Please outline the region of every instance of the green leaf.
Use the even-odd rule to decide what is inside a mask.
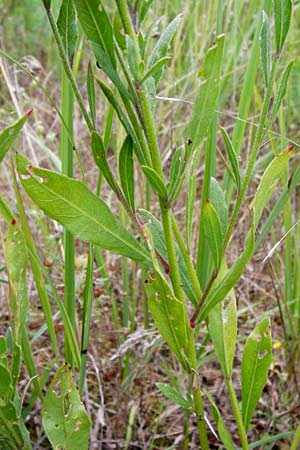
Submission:
[[[198,93],[195,102],[187,133],[188,139],[192,142],[188,149],[189,154],[197,147],[200,145],[205,135],[209,125],[215,112],[219,89],[219,85],[221,64],[224,42],[224,35],[220,35],[216,39],[215,45],[209,49],[204,62],[203,67],[200,72],[201,81]]]
[[[155,80],[155,78],[160,71],[162,70],[164,65],[168,63],[171,59],[171,57],[167,56],[160,58],[156,63],[147,70],[142,79],[142,83],[150,77],[152,76]]]
[[[11,375],[8,369],[4,364],[0,363],[0,377],[1,381],[0,386],[0,396],[1,398],[6,397],[10,398],[12,391],[12,380]]]
[[[206,390],[204,390],[205,394],[209,400],[210,403],[212,408],[211,407],[213,417],[217,425],[218,434],[220,439],[224,445],[226,449],[227,450],[235,450],[235,447],[230,434],[226,427],[222,417],[219,410],[212,397],[210,393]]]
[[[223,374],[226,379],[230,378],[232,374],[233,361],[237,334],[237,310],[234,290],[232,288],[228,293],[223,303],[221,302],[216,305],[210,312],[208,316],[208,325],[209,333],[213,342],[215,352],[222,369]],[[218,284],[222,280],[228,271],[225,260],[223,259],[219,274],[214,284]]]
[[[118,89],[126,98],[131,99],[131,97],[126,87],[120,78],[116,69],[109,58],[100,45],[93,43],[92,45],[95,56],[99,65],[104,72]]]
[[[107,161],[106,154],[103,143],[102,139],[99,134],[95,130],[91,134],[91,147],[95,162],[101,171],[106,180],[114,192],[118,195],[119,191],[116,181],[112,173]]]
[[[253,414],[267,380],[269,367],[272,361],[272,344],[270,326],[270,319],[267,317],[260,322],[248,338],[244,350],[242,360],[241,378],[242,382],[242,415],[245,428],[247,431]]]
[[[139,21],[142,22],[146,15],[148,10],[151,5],[153,1],[154,0],[141,0],[143,1],[139,2]]]
[[[270,128],[274,121],[284,98],[286,94],[288,81],[295,61],[291,61],[286,68],[283,73],[279,86],[278,92],[274,100],[273,106],[271,111],[270,116],[268,123],[268,128]]]
[[[225,235],[226,231],[227,231],[228,219],[228,206],[226,202],[225,195],[221,187],[217,181],[214,177],[211,177],[210,184],[210,198],[211,202],[215,209],[219,218],[223,235]]]
[[[7,153],[17,137],[21,130],[23,126],[30,116],[32,112],[32,109],[30,109],[17,121],[13,124],[3,129],[0,133],[0,163],[1,163]]]
[[[126,35],[126,49],[127,59],[131,72],[135,81],[136,80],[138,79],[138,72],[136,60],[135,48],[133,39],[128,35]]]
[[[173,401],[173,402],[186,409],[191,409],[193,405],[192,402],[182,396],[178,390],[173,387],[167,385],[163,383],[156,383],[156,387],[169,399]]]
[[[79,21],[88,39],[101,48],[103,52],[107,56],[113,67],[116,67],[116,63],[114,50],[113,31],[109,18],[102,4],[99,0],[73,0],[77,11]],[[101,65],[103,61],[98,61]]]
[[[203,209],[203,213],[201,219],[203,222],[205,236],[213,258],[215,269],[218,270],[220,266],[222,257],[223,235],[220,221],[216,211],[214,207],[209,199],[207,199]]]
[[[47,170],[36,168],[28,164],[28,160],[19,154],[17,156],[17,165],[18,171],[22,184],[29,195],[36,204],[50,217],[56,220],[72,233],[79,236],[83,240],[93,243],[113,252],[126,256],[140,262],[149,263],[150,259],[148,253],[125,228],[119,224],[106,204],[89,190],[86,185],[81,182],[57,173]]]
[[[14,321],[15,331],[15,338],[16,344],[20,344],[23,330],[25,325],[29,303],[27,293],[27,279],[26,275],[27,255],[27,245],[23,233],[18,227],[15,220],[13,220],[9,226],[7,233],[4,247],[6,264],[9,276],[11,299],[11,303]]]
[[[32,450],[28,431],[25,427],[24,422],[20,419],[17,411],[15,406],[12,401],[10,401],[4,404],[0,404],[0,434],[1,438],[6,444],[5,449],[16,450]]]
[[[274,8],[275,26],[276,48],[277,52],[281,52],[289,29],[291,17],[292,7],[292,0],[274,0]]]
[[[225,129],[221,127],[221,130],[228,156],[231,168],[236,184],[238,192],[239,190],[240,192],[241,182],[241,178],[239,170],[239,166],[238,159],[236,151],[228,134]]]
[[[66,365],[60,368],[57,372],[47,391],[43,404],[42,415],[42,420],[43,426],[53,448],[62,448],[70,450],[76,450],[80,449],[84,450],[88,449],[90,422],[89,418],[80,399],[80,395],[72,377],[72,372],[70,367]]]
[[[214,286],[211,290],[201,310],[199,317],[199,322],[206,319],[210,311],[220,302],[225,299],[226,296],[231,289],[239,279],[252,255],[254,250],[255,239],[254,234],[254,230],[252,226],[246,238],[245,246],[244,250],[240,256],[236,261],[230,268],[224,277],[218,284],[214,284]]]
[[[182,366],[188,371],[193,364],[195,360],[193,336],[184,302],[176,298],[165,279],[157,271],[153,274],[149,274],[145,281],[145,289],[149,304],[149,306],[153,319],[158,330],[169,346],[171,350],[175,353]]]
[[[160,176],[159,176],[155,170],[148,166],[141,166],[141,168],[151,186],[158,194],[161,199],[166,200],[168,195],[167,189],[163,181]]]
[[[193,171],[188,178],[187,188],[186,201],[186,236],[187,248],[189,251],[191,244],[192,234],[193,216],[195,207],[196,191],[196,183],[197,179],[195,171],[194,173]]]
[[[264,76],[266,86],[268,86],[269,79],[271,67],[271,50],[270,31],[270,27],[269,18],[265,11],[262,11],[262,25],[260,35],[261,56]]]
[[[148,66],[148,70],[156,64],[162,58],[166,56],[170,45],[180,23],[182,18],[182,14],[180,14],[174,18],[172,22],[168,25],[161,35],[152,52],[150,56]],[[162,67],[153,75],[152,75],[155,80],[156,84],[157,84],[163,72],[163,67]]]
[[[147,220],[147,226],[151,233],[153,239],[154,247],[164,259],[164,260],[168,262],[168,254],[165,241],[162,224],[148,211],[141,209],[137,210],[141,216]],[[182,285],[183,285],[183,289],[189,300],[196,306],[198,303],[199,299],[196,295],[192,287],[192,283],[189,274],[188,270],[181,252],[177,245],[175,244],[176,253]]]
[[[274,158],[268,166],[263,175],[260,183],[257,189],[254,199],[252,203],[253,215],[253,224],[255,230],[257,227],[264,208],[270,199],[279,181],[287,166],[289,160],[293,153],[289,150],[286,150]]]
[[[95,77],[97,83],[106,97],[110,104],[112,105],[116,112],[120,121],[125,129],[126,133],[132,137],[134,144],[134,150],[138,159],[141,164],[145,164],[146,161],[140,148],[140,144],[132,127],[121,107],[116,97],[111,89],[101,80]]]
[[[172,192],[178,180],[179,175],[181,166],[183,150],[182,147],[178,147],[180,148],[177,148],[172,159],[170,171],[169,184],[168,189],[170,195]]]
[[[93,125],[95,128],[96,120],[96,102],[95,93],[94,76],[91,62],[90,61],[88,66],[87,81],[87,92],[90,111]]]
[[[73,0],[62,0],[58,18],[57,25],[67,56],[69,59],[72,57],[78,35],[77,27],[75,10]]]
[[[134,175],[133,152],[133,143],[132,138],[128,135],[125,140],[120,151],[119,158],[119,170],[120,180],[123,192],[132,210],[135,211],[134,192]]]

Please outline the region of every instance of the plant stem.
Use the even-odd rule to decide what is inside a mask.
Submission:
[[[71,325],[74,331],[76,326],[75,321],[75,260],[74,237],[68,230],[64,229],[64,300]],[[73,133],[73,92],[71,86],[64,70],[62,70],[62,101],[62,115],[67,125],[71,137]],[[62,124],[61,129],[61,150],[62,172],[65,175],[69,177],[73,177],[73,147],[68,134]],[[72,353],[69,347],[67,339],[65,342],[65,359],[69,364],[73,365]]]
[[[299,449],[298,445],[300,441],[300,424],[299,424],[296,431],[291,445],[290,450],[297,450],[298,447]]]
[[[248,450],[248,444],[247,437],[242,418],[239,405],[233,385],[232,380],[227,378],[226,383],[229,394],[232,406],[233,411],[238,429],[239,434],[242,447],[243,450]]]
[[[192,390],[193,390],[194,407],[197,415],[197,422],[200,440],[201,450],[209,450],[209,446],[206,428],[204,415],[204,411],[201,394],[199,382],[199,377],[197,373],[194,373],[193,386]]]
[[[57,44],[59,53],[66,75],[69,80],[81,111],[83,115],[87,125],[90,131],[94,130],[92,122],[89,117],[88,113],[85,107],[82,97],[78,88],[76,80],[69,63],[67,57],[56,23],[50,8],[46,7],[44,2],[44,4],[47,15],[54,37]]]
[[[240,208],[242,202],[251,178],[252,173],[259,149],[260,144],[264,131],[264,126],[269,108],[270,103],[272,94],[272,90],[275,78],[277,68],[278,58],[275,58],[273,62],[272,68],[268,85],[263,104],[262,110],[258,127],[256,133],[252,152],[251,152],[249,161],[239,195],[235,204],[234,210],[232,214],[231,218],[226,235],[224,240],[223,251],[225,251],[230,239],[235,225],[237,220]]]

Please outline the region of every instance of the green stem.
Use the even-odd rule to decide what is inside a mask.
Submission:
[[[195,291],[196,296],[200,299],[202,297],[202,293],[198,278],[190,256],[185,246],[183,239],[176,221],[174,216],[172,213],[172,226],[174,235],[179,247],[186,265],[192,283]]]
[[[74,331],[76,327],[75,320],[75,260],[74,237],[68,230],[64,229],[64,300],[71,325]],[[64,70],[62,70],[62,115],[67,124],[69,132],[72,136],[73,132],[73,92],[71,86]],[[63,126],[61,128],[61,150],[62,172],[65,176],[72,177],[73,175],[73,147],[68,134]],[[69,347],[67,339],[65,342],[65,359],[69,364],[73,365],[72,353]]]
[[[75,96],[77,100],[78,104],[83,115],[87,125],[90,131],[94,130],[92,122],[89,117],[88,113],[86,109],[81,95],[73,72],[70,66],[57,26],[55,20],[51,11],[50,7],[47,7],[44,2],[45,8],[50,25],[57,45],[62,64],[67,77],[69,80]]]
[[[201,449],[204,450],[209,450],[209,446],[206,428],[204,415],[204,411],[199,382],[197,373],[194,374],[193,387],[193,395],[194,405],[195,411],[197,415],[197,424],[199,433]]]
[[[277,66],[278,59],[276,58],[273,62],[272,68],[268,85],[263,104],[262,111],[260,118],[259,124],[256,133],[254,142],[253,149],[250,155],[250,159],[247,167],[245,176],[241,187],[240,192],[235,205],[224,241],[223,251],[225,251],[230,239],[235,225],[238,217],[239,211],[251,178],[252,173],[259,149],[261,140],[263,136],[264,132],[264,127],[268,112],[272,94],[272,90],[276,74]]]
[[[299,448],[298,446],[300,442],[300,424],[299,424],[296,431],[291,445],[290,450],[297,450]]]
[[[233,385],[232,380],[227,378],[226,383],[229,394],[232,406],[233,411],[238,429],[239,434],[242,447],[243,450],[248,450],[248,444],[247,437],[242,418],[239,405]]]

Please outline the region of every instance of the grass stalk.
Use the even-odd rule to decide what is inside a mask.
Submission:
[[[238,429],[239,434],[242,447],[243,450],[248,450],[248,442],[247,437],[242,418],[241,414],[240,409],[236,395],[231,379],[227,379],[226,381],[226,385],[229,393],[231,403],[234,415]]]

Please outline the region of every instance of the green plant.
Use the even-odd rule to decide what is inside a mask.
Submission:
[[[258,123],[250,137],[248,158],[242,172],[239,157],[246,136],[243,122],[236,121],[232,141],[226,129],[221,130],[228,158],[227,167],[222,184],[216,180],[216,154],[218,127],[217,109],[223,100],[221,78],[226,35],[222,34],[223,3],[219,0],[217,31],[214,42],[207,51],[199,74],[200,82],[186,132],[178,137],[168,175],[164,165],[155,118],[155,105],[159,84],[170,58],[168,52],[182,18],[178,16],[165,28],[154,46],[142,27],[151,2],[117,0],[113,21],[102,2],[95,0],[63,0],[57,24],[49,0],[42,0],[57,45],[62,66],[62,114],[61,146],[62,174],[36,167],[20,153],[11,158],[12,170],[16,169],[22,186],[35,204],[64,227],[65,275],[64,304],[53,286],[52,292],[63,320],[65,337],[65,361],[71,364],[74,374],[79,373],[80,394],[84,391],[86,357],[92,308],[92,281],[93,263],[99,247],[123,256],[123,283],[128,287],[127,258],[142,267],[146,298],[144,324],[148,326],[148,307],[158,330],[178,360],[190,381],[190,391],[185,395],[177,389],[161,383],[157,385],[164,395],[185,409],[187,415],[196,413],[201,449],[209,449],[209,440],[203,404],[206,398],[210,404],[220,439],[226,448],[234,448],[234,443],[212,395],[201,387],[197,349],[198,334],[204,320],[225,380],[242,448],[249,449],[247,434],[255,408],[264,388],[272,358],[270,319],[266,317],[258,323],[245,344],[241,368],[242,393],[240,406],[232,379],[233,365],[237,336],[237,308],[234,288],[254,253],[259,239],[256,235],[264,212],[280,180],[284,179],[290,158],[294,155],[293,146],[274,155],[264,172],[249,207],[249,221],[242,251],[231,266],[227,261],[227,254],[243,203],[247,203],[247,193],[261,146],[272,126],[283,101],[293,63],[287,66],[275,91],[283,48],[289,28],[292,9],[291,0],[274,0],[275,51],[271,43],[270,14],[271,2],[266,2],[266,6],[256,30],[239,106],[240,117],[246,119],[251,108],[247,90],[254,91],[257,66],[251,67],[260,50],[265,88]],[[20,335],[25,336],[22,350],[25,363],[35,382],[35,390],[41,394],[41,387],[32,366],[32,357],[24,323],[26,319],[26,282],[23,271],[14,267],[15,260],[26,266],[27,252],[41,299],[55,357],[59,360],[51,310],[45,284],[45,279],[29,229],[17,181],[14,185],[20,220],[12,214],[4,200],[0,203],[2,215],[9,224],[6,258],[10,279],[16,346]],[[70,367],[61,366],[43,399],[43,424],[52,446],[59,445],[72,449],[79,445],[70,441],[74,418],[63,420],[75,411],[82,448],[87,448],[89,424],[73,382]],[[96,195],[87,187],[86,182],[73,179],[73,151],[75,147],[72,126],[74,97],[77,102],[89,132],[91,152],[99,171]],[[104,76],[94,77],[91,61],[87,70],[88,111],[80,91],[72,64],[76,43],[76,15]],[[85,283],[81,343],[77,342],[74,273],[74,235],[90,243]],[[111,135],[113,117],[123,129],[120,150],[114,152],[119,170],[117,175],[107,155],[108,145]],[[195,253],[192,246],[195,218],[194,204],[197,197],[197,171],[203,159],[205,165]],[[108,120],[103,126],[102,138],[96,122],[96,86],[109,104]],[[118,220],[99,195],[103,178],[119,202],[122,219]],[[0,136],[2,160],[13,143],[4,136],[16,137],[28,114]],[[181,190],[186,185],[185,236],[174,213]],[[12,253],[11,229],[16,229],[24,250],[24,260]],[[134,179],[140,179],[145,202],[137,209],[139,202]],[[127,431],[126,447],[130,440],[136,410],[133,406]],[[128,304],[124,304],[123,323],[128,326]],[[160,221],[154,215],[155,198],[159,205]],[[264,225],[268,231],[272,223],[268,219]]]

